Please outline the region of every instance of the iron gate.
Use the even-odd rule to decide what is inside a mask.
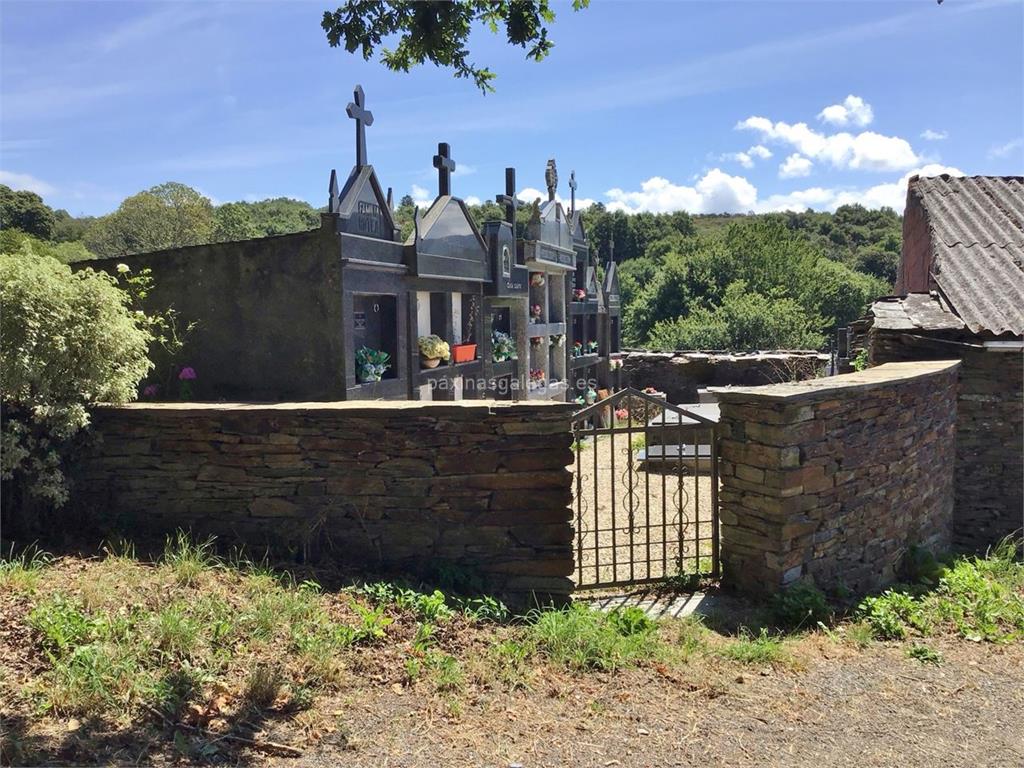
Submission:
[[[576,522],[576,588],[595,588],[656,582],[676,576],[719,576],[719,562],[717,433],[714,420],[630,387],[575,413],[573,421],[574,451],[574,506]]]

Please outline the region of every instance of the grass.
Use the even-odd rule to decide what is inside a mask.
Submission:
[[[870,629],[874,638],[880,640],[903,640],[913,635],[922,637],[952,631],[969,640],[1002,643],[1024,640],[1024,565],[1017,557],[1018,543],[1007,539],[984,557],[960,558],[934,575],[937,584],[932,589],[919,585],[892,588],[880,595],[867,598],[858,605],[857,615]]]
[[[769,634],[767,629],[762,628],[756,636],[747,630],[741,631],[739,637],[720,648],[717,652],[721,657],[746,665],[771,665],[788,662],[790,658],[783,644],[783,639],[779,636]]]
[[[525,633],[525,639],[540,654],[552,661],[577,671],[596,670],[610,671],[656,657],[664,646],[656,632],[658,624],[637,607],[618,608],[606,614],[581,604],[569,608],[559,611],[546,611],[535,614]]]
[[[17,705],[36,718],[77,718],[112,723],[194,723],[198,712],[243,724],[268,713],[317,721],[320,702],[346,697],[363,685],[396,685],[435,702],[447,717],[456,718],[480,690],[517,691],[528,697],[552,690],[551,680],[646,667],[669,676],[687,665],[694,678],[737,667],[797,667],[806,646],[773,629],[712,630],[696,617],[655,621],[635,606],[604,612],[583,604],[514,617],[500,601],[488,596],[463,597],[399,583],[376,582],[336,592],[237,556],[217,558],[212,541],[197,542],[175,535],[155,563],[141,562],[127,543],[105,546],[102,559],[68,559],[69,567],[34,548],[0,560],[0,584],[24,594],[13,617],[30,628],[35,660],[21,681],[10,688]],[[801,633],[822,631],[819,639],[865,649],[880,639],[904,641],[903,654],[923,664],[951,664],[923,640],[941,634],[994,642],[1024,641],[1024,568],[1007,544],[984,558],[967,558],[937,567],[925,556],[915,558],[922,582],[861,601],[853,621],[835,619],[820,592],[811,588],[794,590],[766,605],[766,626]],[[191,749],[211,749],[223,759],[223,743],[188,730]]]
[[[52,557],[34,545],[30,546],[15,554],[13,543],[6,555],[0,555],[0,589],[4,589],[19,592],[32,592],[38,583],[40,575],[43,569],[52,562]]]

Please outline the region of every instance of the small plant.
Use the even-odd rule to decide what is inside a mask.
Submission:
[[[371,383],[381,381],[386,371],[390,369],[390,355],[386,352],[369,348],[364,346],[356,352],[357,378],[361,383]]]
[[[926,645],[915,643],[905,650],[908,657],[916,660],[923,664],[930,664],[939,665],[942,661],[942,656],[936,651]]]
[[[530,338],[530,344],[532,348],[537,349],[541,347],[543,342],[543,337],[539,336],[535,336]]]
[[[549,346],[552,348],[561,348],[564,343],[564,334],[552,334],[549,338]]]
[[[832,612],[823,592],[812,584],[799,583],[771,597],[769,608],[773,621],[778,627],[789,630],[814,628],[819,622],[826,623],[830,620]]]
[[[179,385],[179,396],[180,400],[185,401],[191,400],[194,395],[193,382],[197,380],[197,374],[193,368],[186,366],[181,369],[178,375]]]
[[[211,537],[200,543],[193,542],[191,538],[186,532],[179,530],[173,537],[169,536],[166,540],[163,558],[163,562],[171,568],[179,585],[186,586],[193,584],[204,570],[220,564],[214,553],[214,541]]]
[[[587,342],[586,347],[586,354],[597,354],[599,350],[598,343],[595,339]]]
[[[609,361],[609,368],[613,371],[621,369],[623,366],[623,362],[621,358],[615,358]]]
[[[911,595],[893,590],[887,590],[881,596],[865,598],[858,607],[857,616],[870,626],[873,636],[880,640],[901,640],[907,638],[908,626],[919,622],[919,606]]]
[[[773,664],[783,661],[785,657],[781,639],[776,636],[770,635],[763,627],[757,635],[752,635],[749,631],[744,629],[738,638],[727,644],[719,653],[724,657],[745,664],[753,665],[758,664]]]
[[[18,555],[14,555],[14,545],[12,544],[6,556],[0,556],[0,587],[27,591],[31,591],[37,583],[42,569],[52,562],[54,557],[32,545],[21,551]]]
[[[869,366],[869,351],[865,348],[858,351],[851,361],[851,365],[855,371],[861,371],[866,370]]]
[[[577,288],[573,290],[573,297],[575,301],[581,301],[585,300],[586,296],[586,291],[581,288]]]
[[[516,359],[517,354],[515,342],[510,335],[499,330],[494,330],[492,333],[492,353],[494,362],[501,362]]]
[[[281,667],[276,664],[259,663],[251,670],[247,679],[242,698],[251,706],[262,709],[272,704],[278,696],[285,682]]]
[[[421,357],[426,361],[448,361],[451,355],[449,343],[436,335],[431,334],[418,337],[418,345]]]
[[[582,356],[583,352],[583,345],[581,341],[576,341],[573,343],[572,354],[573,357],[578,357]]]
[[[546,379],[546,375],[542,369],[531,369],[529,372],[529,378],[531,385],[538,386],[542,386]]]

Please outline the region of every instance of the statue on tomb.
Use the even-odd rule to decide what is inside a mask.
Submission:
[[[558,183],[558,178],[556,164],[554,158],[548,160],[545,173],[545,178],[548,194],[549,201],[554,201]]]

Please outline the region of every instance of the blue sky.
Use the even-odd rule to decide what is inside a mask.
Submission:
[[[630,210],[710,212],[834,207],[845,202],[902,206],[906,176],[914,171],[1024,174],[1024,2],[906,2],[675,2],[596,0],[581,14],[558,2],[553,55],[538,65],[483,29],[473,34],[472,59],[497,71],[497,92],[483,97],[470,82],[428,65],[403,75],[328,46],[319,22],[328,2],[250,3],[4,2],[0,6],[0,182],[37,191],[52,205],[79,214],[102,214],[141,189],[169,180],[190,184],[217,202],[287,196],[325,205],[330,168],[345,176],[354,159],[354,126],[344,113],[355,83],[362,83],[376,121],[368,131],[368,156],[383,184],[420,199],[433,198],[437,181],[430,162],[438,141],[449,141],[458,167],[452,191],[467,198],[491,198],[503,188],[503,167],[516,166],[521,196],[531,200],[543,186],[545,161],[556,157],[565,197],[569,170],[576,169],[579,197]]]

